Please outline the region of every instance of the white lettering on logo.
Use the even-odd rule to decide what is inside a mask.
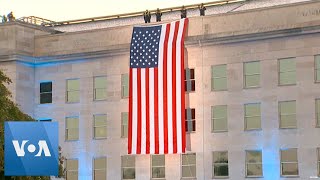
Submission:
[[[27,140],[23,140],[20,147],[18,140],[13,140],[12,142],[15,149],[16,153],[18,157],[22,157],[25,156],[24,145],[29,141]],[[49,150],[48,146],[45,140],[39,140],[38,144],[39,150],[37,154],[35,156],[39,157],[39,155],[40,157],[43,151],[44,153],[44,155],[50,157],[51,155],[50,151]],[[36,147],[32,144],[30,144],[27,149],[30,153],[33,153],[36,149]]]

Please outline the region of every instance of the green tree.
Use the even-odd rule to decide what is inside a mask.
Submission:
[[[4,122],[7,121],[17,120],[20,121],[35,121],[33,118],[26,114],[21,111],[17,105],[11,99],[12,96],[11,93],[6,86],[7,84],[8,86],[12,82],[9,77],[7,77],[0,69],[0,179],[4,179],[27,180],[48,180],[51,178],[43,176],[14,177],[4,177],[4,126]],[[59,160],[60,164],[59,170],[60,169],[62,168],[63,161]],[[59,172],[59,177],[63,175],[63,170]],[[59,148],[60,152],[59,153],[61,156],[61,149]]]

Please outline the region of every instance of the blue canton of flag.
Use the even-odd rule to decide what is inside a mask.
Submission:
[[[144,68],[157,67],[158,65],[158,59],[159,45],[161,30],[161,26],[153,26],[151,27],[134,27],[133,31],[130,54],[130,67],[133,68]]]

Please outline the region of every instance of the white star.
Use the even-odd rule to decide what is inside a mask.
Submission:
[[[131,56],[131,59],[133,59],[133,56]]]
[[[151,60],[154,61],[154,59]]]
[[[160,30],[157,31],[160,32]]]
[[[158,42],[155,43],[158,44]]]
[[[157,51],[157,49],[154,50]]]
[[[156,37],[159,38],[159,36]]]
[[[146,35],[143,34],[142,36],[144,37]]]
[[[148,57],[151,58],[151,56]]]
[[[133,52],[133,50],[130,51]]]
[[[142,62],[141,58],[139,61]]]
[[[154,48],[154,45],[151,47]]]
[[[142,49],[142,46],[140,46],[140,49]]]
[[[155,32],[154,35],[157,35]]]
[[[144,56],[141,57],[144,58]]]
[[[138,66],[138,63],[135,64]]]
[[[133,54],[136,55],[136,53]]]
[[[150,52],[151,50],[152,49],[147,50]]]
[[[145,54],[148,55],[148,53]]]
[[[142,64],[145,65],[145,63]]]
[[[141,34],[141,31],[139,31],[139,34]]]
[[[143,51],[144,52],[145,52],[144,48]]]
[[[142,53],[139,54],[142,55]]]
[[[155,58],[157,58],[157,55],[155,55]]]
[[[133,61],[136,62],[136,60]]]
[[[154,63],[157,64],[157,62]]]
[[[135,58],[138,59],[138,57]]]
[[[148,31],[145,32],[148,33]]]
[[[153,37],[152,37],[149,39],[153,39]]]
[[[133,48],[136,49],[136,47]]]
[[[133,63],[130,64],[133,65]]]

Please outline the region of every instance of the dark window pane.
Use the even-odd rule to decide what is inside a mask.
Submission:
[[[40,93],[47,92],[52,92],[52,82],[43,82],[45,83],[40,83]]]
[[[195,119],[195,109],[194,108],[192,109],[191,110],[192,119]]]
[[[190,71],[190,79],[194,79],[195,78],[194,69],[189,69]]]
[[[40,104],[52,103],[52,93],[43,93],[41,94],[40,95]]]
[[[215,165],[214,168],[214,176],[228,176],[228,166],[227,164],[225,165]]]

